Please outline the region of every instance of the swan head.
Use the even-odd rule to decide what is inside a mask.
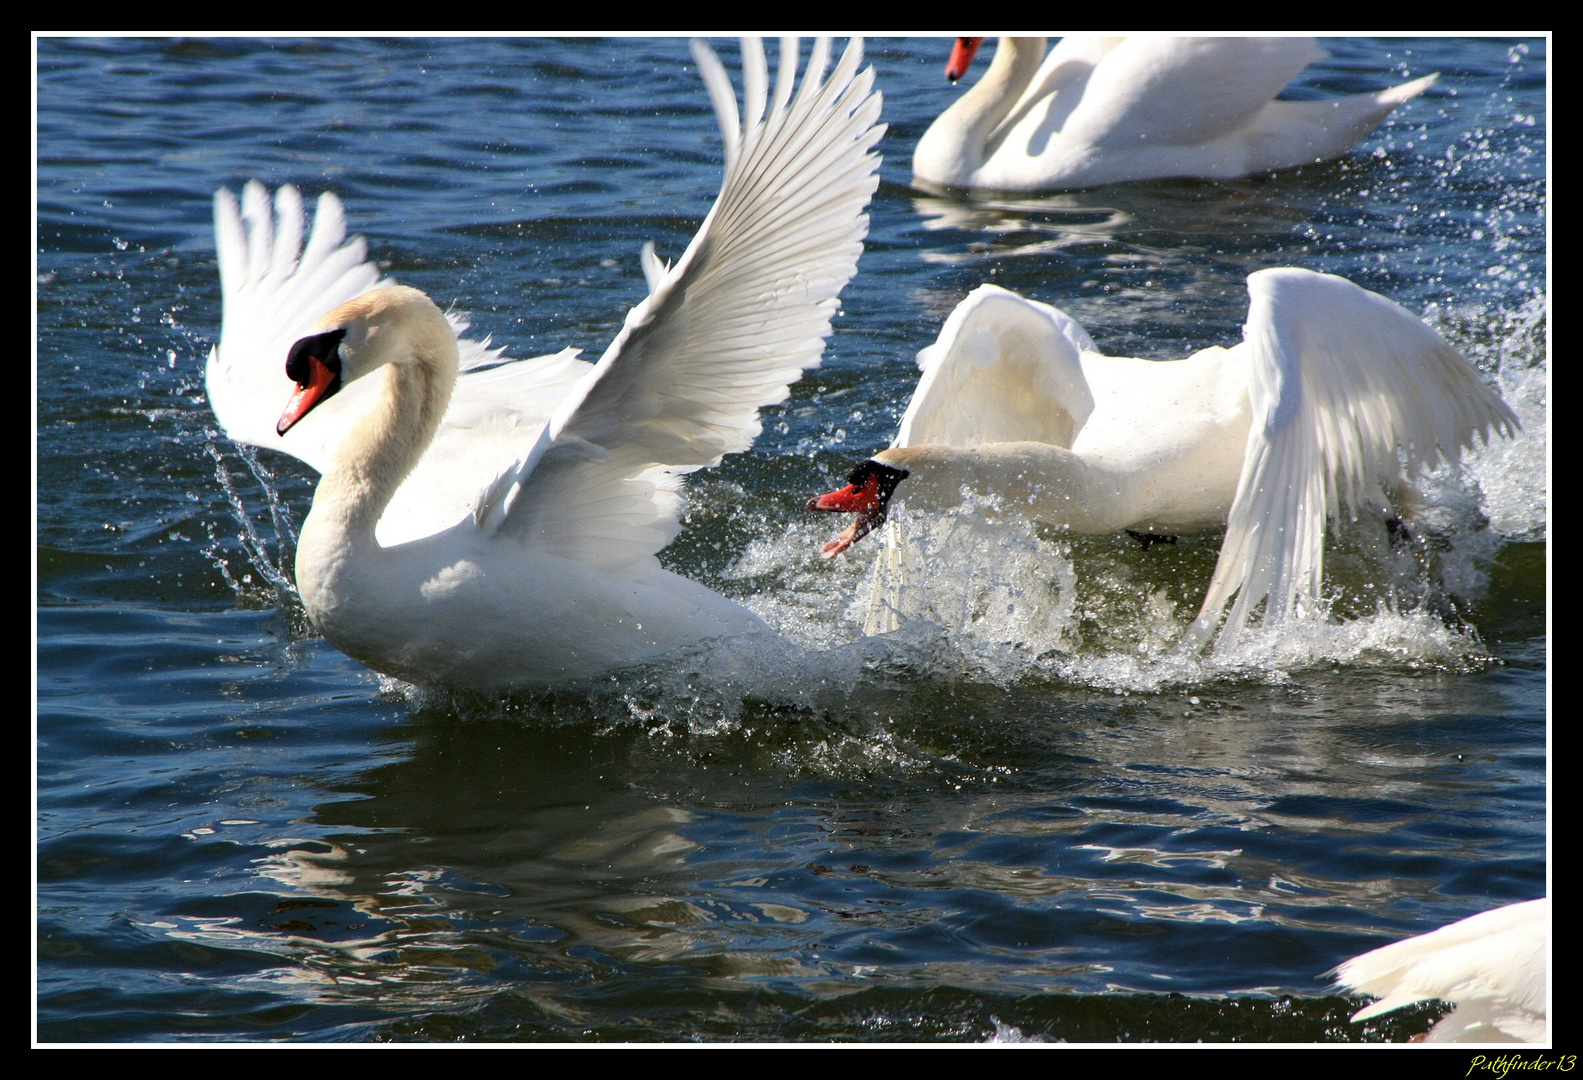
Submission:
[[[851,525],[835,539],[824,545],[821,555],[832,559],[885,521],[889,502],[898,484],[911,474],[908,470],[890,466],[873,459],[866,459],[856,465],[848,476],[848,486],[809,500],[805,508],[810,511],[853,512],[858,515]]]
[[[441,311],[426,294],[414,288],[394,286],[369,291],[331,310],[317,322],[318,332],[295,341],[288,353],[285,373],[297,385],[277,424],[277,433],[282,436],[313,410],[338,393],[346,385],[389,364],[421,362],[428,357],[451,355],[450,376],[453,381],[456,367],[454,334]]]

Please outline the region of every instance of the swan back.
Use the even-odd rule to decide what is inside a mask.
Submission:
[[[1404,102],[1423,92],[1436,79],[1433,74],[1386,90],[1321,101],[1280,101],[1275,98],[1305,66],[1327,55],[1312,38],[1078,37],[1065,37],[1040,64],[1044,39],[1003,39],[985,76],[939,117],[921,139],[914,157],[914,178],[927,184],[1002,190],[1077,188],[1125,181],[1173,177],[1224,179],[1293,167],[1341,156]]]

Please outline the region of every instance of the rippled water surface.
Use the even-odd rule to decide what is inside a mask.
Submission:
[[[762,612],[792,643],[762,664],[747,695],[682,662],[556,693],[497,700],[421,693],[373,674],[313,634],[290,587],[291,545],[315,478],[294,459],[243,451],[218,433],[203,393],[202,363],[221,326],[210,200],[250,178],[336,192],[385,271],[457,308],[513,355],[602,349],[643,291],[639,244],[678,255],[718,190],[719,135],[684,40],[87,40],[37,41],[37,1039],[44,1042],[330,1040],[1342,1041],[1407,1039],[1434,1007],[1356,1025],[1323,975],[1349,955],[1547,890],[1547,514],[1546,41],[1337,38],[1289,92],[1303,98],[1369,90],[1435,70],[1441,80],[1338,163],[1228,183],[1159,182],[977,202],[923,196],[909,187],[911,145],[952,97],[941,39],[869,41],[890,127],[868,244],[820,368],[769,411],[755,448],[692,480],[688,525],[663,560]],[[990,280],[1065,308],[1111,353],[1166,358],[1239,339],[1247,273],[1278,264],[1341,273],[1425,316],[1500,386],[1526,430],[1427,487],[1419,550],[1383,580],[1344,538],[1329,563],[1345,622],[1262,638],[1217,661],[1182,660],[1169,647],[1195,611],[1214,565],[1217,536],[1143,550],[1127,539],[985,535],[965,519],[949,525],[957,606],[882,640],[860,635],[868,555],[820,560],[832,523],[800,507],[890,438],[917,377],[912,358],[971,287]]]

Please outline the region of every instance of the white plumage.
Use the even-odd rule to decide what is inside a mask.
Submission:
[[[1478,439],[1516,431],[1517,418],[1470,364],[1427,325],[1393,302],[1344,279],[1294,268],[1259,271],[1248,278],[1250,306],[1242,343],[1166,363],[1102,355],[1084,329],[1066,313],[992,285],[979,286],[949,316],[935,344],[918,354],[922,374],[893,444],[871,460],[909,474],[894,491],[912,512],[945,513],[962,503],[965,492],[996,498],[1004,511],[1078,533],[1174,533],[1225,524],[1227,534],[1192,636],[1202,642],[1216,631],[1227,603],[1236,597],[1221,642],[1228,645],[1261,605],[1266,625],[1294,617],[1321,595],[1326,521],[1341,511],[1382,514],[1408,490],[1420,469],[1456,459]],[[893,629],[908,606],[905,594],[921,568],[893,519],[867,617],[870,633]],[[810,502],[810,509],[855,509],[857,493],[845,488]],[[862,518],[825,552],[835,555],[867,531]]]
[[[206,372],[211,405],[231,437],[295,454],[324,473],[298,543],[297,586],[313,623],[339,648],[378,670],[417,683],[472,688],[543,685],[588,677],[715,640],[768,632],[750,611],[660,567],[655,555],[677,532],[682,477],[753,443],[760,407],[783,400],[804,369],[817,365],[841,291],[854,272],[867,226],[866,205],[877,185],[880,98],[854,41],[826,79],[829,43],[820,41],[798,86],[796,43],[784,42],[772,99],[763,47],[744,42],[745,110],[739,114],[730,79],[707,46],[693,48],[725,140],[725,176],[718,199],[684,254],[668,269],[647,249],[642,261],[650,289],[596,365],[575,359],[575,352],[511,362],[461,334],[422,293],[379,281],[359,239],[344,242],[344,217],[334,196],[324,195],[306,247],[301,199],[288,187],[277,193],[272,211],[262,185],[248,184],[240,207],[226,190],[215,199],[226,325]]]
[[[1275,98],[1306,66],[1327,56],[1312,38],[1207,38],[1067,36],[1046,56],[1044,38],[1004,38],[983,78],[937,118],[918,143],[913,162],[915,178],[934,185],[1023,191],[1086,187],[1133,180],[1174,177],[1227,179],[1340,157],[1384,120],[1393,109],[1423,92],[1437,77],[1431,74],[1380,92],[1314,101],[1284,101]],[[949,72],[964,73],[979,39],[960,39]]]
[[[1441,1000],[1456,1006],[1428,1032],[1425,1042],[1548,1042],[1547,1015],[1549,902],[1544,898],[1483,912],[1440,929],[1379,948],[1340,965],[1335,973],[1338,984],[1346,990],[1376,996],[1378,1000],[1353,1015],[1353,1021],[1365,1020],[1420,1001]]]

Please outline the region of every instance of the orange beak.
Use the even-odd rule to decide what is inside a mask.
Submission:
[[[945,71],[946,76],[953,84],[965,76],[984,39],[980,37],[960,37],[955,40]]]
[[[310,371],[307,384],[299,384],[277,423],[277,433],[282,436],[294,425],[326,397],[338,375],[317,357],[310,357]]]
[[[850,512],[859,515],[837,538],[823,545],[822,556],[832,559],[885,521],[889,502],[897,484],[909,475],[908,471],[893,468],[872,460],[866,460],[855,467],[848,478],[848,485],[835,491],[812,498],[806,503],[806,510],[813,511]]]
[[[341,389],[342,363],[339,347],[346,334],[343,328],[303,338],[294,343],[289,352],[286,363],[286,376],[296,383],[297,388],[284,410],[277,424],[277,434],[283,436],[315,407]]]

